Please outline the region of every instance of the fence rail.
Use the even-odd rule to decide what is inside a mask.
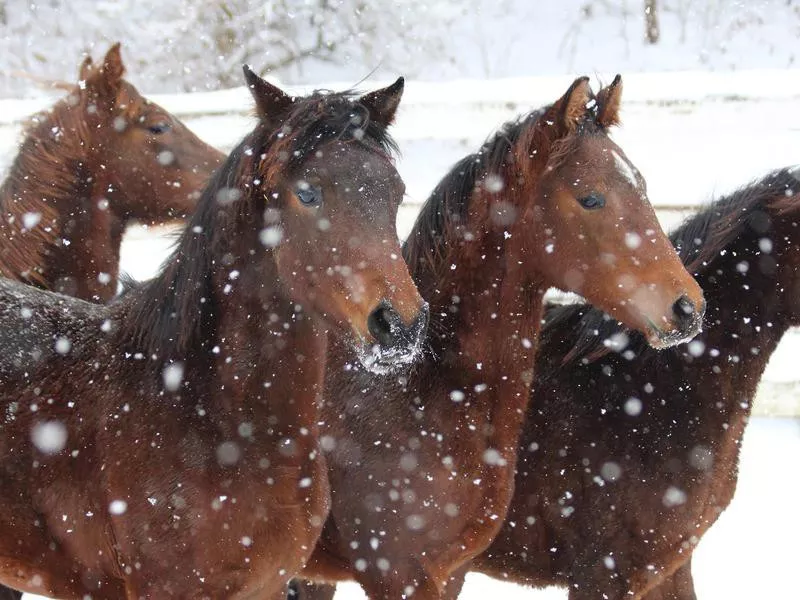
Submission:
[[[797,163],[800,144],[800,70],[726,73],[669,73],[624,75],[623,127],[613,135],[648,179],[650,197],[664,226],[670,229],[714,193],[730,190],[776,167]],[[405,152],[398,166],[408,186],[409,201],[404,204],[398,223],[401,236],[409,230],[421,202],[450,165],[470,151],[502,123],[527,110],[554,100],[565,90],[572,78],[562,76],[521,78],[490,81],[408,82],[394,134]],[[246,88],[229,90],[181,95],[154,95],[153,99],[182,119],[206,141],[227,151],[252,127],[251,100]],[[792,330],[776,352],[759,389],[755,412],[763,415],[800,416],[800,378],[792,360],[800,351],[800,332]],[[22,125],[29,115],[53,104],[53,96],[27,100],[0,100],[0,168],[16,153]],[[141,242],[135,229],[125,238],[129,249]],[[306,93],[309,87],[289,87],[292,93]],[[327,89],[346,89],[350,85],[331,83]],[[362,87],[373,88],[388,82],[370,82]],[[610,82],[613,73],[601,78]]]

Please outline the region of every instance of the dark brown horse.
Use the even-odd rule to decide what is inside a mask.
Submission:
[[[318,450],[318,402],[323,382],[328,329],[339,331],[373,370],[384,372],[415,360],[424,335],[428,312],[401,258],[394,219],[405,188],[389,158],[393,145],[386,132],[402,95],[402,82],[359,98],[350,93],[315,94],[293,99],[246,70],[260,114],[259,123],[215,173],[163,273],[109,306],[99,306],[6,280],[0,282],[1,347],[0,378],[0,579],[5,585],[58,598],[267,598],[284,596],[286,581],[303,566],[314,546],[328,511],[328,487],[324,461]]]
[[[672,345],[697,333],[703,310],[702,294],[659,227],[645,193],[644,180],[606,133],[617,120],[621,89],[620,78],[594,96],[586,78],[580,78],[555,103],[505,127],[476,153],[461,160],[439,185],[422,210],[403,252],[422,294],[431,304],[432,323],[425,360],[407,376],[378,379],[351,365],[341,347],[330,348],[322,444],[328,456],[333,512],[306,573],[314,580],[356,579],[371,598],[438,598],[450,595],[445,585],[453,572],[488,546],[501,525],[512,493],[517,443],[527,403],[542,312],[542,296],[551,285],[573,290],[589,297],[633,327],[643,331],[654,346]]]
[[[648,349],[639,335],[626,329],[594,307],[573,306],[551,309],[542,337],[534,393],[521,443],[515,494],[503,529],[487,552],[475,560],[477,570],[523,584],[568,586],[570,600],[596,599],[694,600],[690,563],[694,547],[732,499],[736,484],[740,443],[759,381],[770,356],[788,327],[800,324],[800,171],[781,170],[713,204],[689,220],[671,236],[682,258],[703,288],[708,307],[704,331],[689,344],[658,352]]]
[[[0,275],[92,301],[106,302],[116,293],[121,239],[126,225],[135,220],[150,224],[184,218],[193,211],[199,192],[224,156],[200,140],[172,115],[141,96],[134,86],[123,79],[124,68],[118,43],[110,49],[99,67],[86,58],[80,68],[80,83],[50,110],[35,116],[25,132],[25,137],[0,192]]]

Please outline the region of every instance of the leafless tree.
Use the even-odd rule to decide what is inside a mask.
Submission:
[[[649,44],[655,44],[659,41],[660,33],[658,17],[658,13],[657,0],[645,0],[644,5],[646,33],[646,39]]]

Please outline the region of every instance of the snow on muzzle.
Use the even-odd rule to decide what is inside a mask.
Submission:
[[[413,321],[407,324],[390,302],[383,300],[369,315],[367,321],[368,330],[376,342],[370,345],[356,344],[355,350],[359,360],[366,369],[377,374],[388,374],[411,364],[420,356],[427,330],[429,315],[429,303],[423,303]]]

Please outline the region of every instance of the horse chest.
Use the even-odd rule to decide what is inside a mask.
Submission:
[[[474,556],[487,547],[500,528],[512,495],[514,470],[513,456],[507,456],[496,448],[485,436],[483,427],[477,430],[468,426],[446,438],[452,441],[437,449],[442,465],[427,476],[427,503],[430,509],[425,521],[427,536],[418,547],[425,548],[433,563],[439,565],[434,571],[448,572],[452,566]],[[412,516],[406,518],[407,524],[414,521]]]
[[[319,535],[328,510],[328,491],[322,462],[318,460],[303,465],[277,465],[261,468],[246,461],[225,473],[211,469],[203,476],[181,478],[180,485],[154,493],[132,493],[125,512],[115,523],[120,541],[125,541],[120,553],[122,569],[139,562],[160,565],[163,589],[194,591],[199,588],[210,597],[245,597],[266,585],[272,585],[298,571],[308,558]],[[129,575],[135,583],[145,575],[133,573]]]

